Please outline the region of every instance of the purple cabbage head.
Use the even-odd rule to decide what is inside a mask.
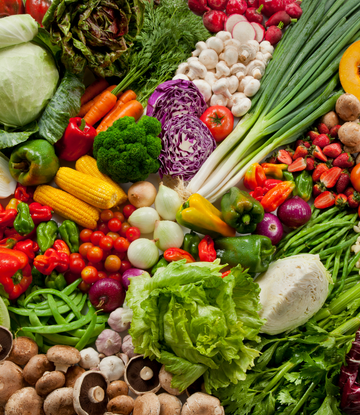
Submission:
[[[192,115],[198,117],[202,115],[207,108],[207,106],[203,96],[195,85],[190,81],[178,79],[179,80],[170,80],[163,83],[158,86],[150,97],[148,103],[146,115],[151,116],[156,118],[164,125],[170,118],[181,115]]]
[[[161,164],[159,171],[161,177],[164,175],[169,175],[173,177],[179,177],[186,181],[191,180],[216,147],[216,143],[210,131],[200,119],[193,115],[181,115],[172,118],[164,124],[162,136],[162,150],[159,157]]]

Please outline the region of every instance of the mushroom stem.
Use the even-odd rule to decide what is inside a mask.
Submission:
[[[152,379],[152,378],[154,374],[152,369],[146,366],[145,366],[141,369],[140,374],[140,376],[142,380],[146,381]]]
[[[103,401],[105,397],[105,393],[103,389],[99,386],[95,386],[91,388],[90,388],[88,392],[88,396],[89,400],[93,403],[98,403]]]

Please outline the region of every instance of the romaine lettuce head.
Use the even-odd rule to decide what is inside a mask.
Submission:
[[[59,78],[59,74],[54,61],[51,55],[41,47],[31,43],[23,43],[18,45],[0,49],[0,123],[13,127],[21,127],[33,121],[38,118],[52,97],[56,90]]]

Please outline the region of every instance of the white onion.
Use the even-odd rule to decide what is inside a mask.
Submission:
[[[177,223],[170,221],[156,221],[155,225],[154,238],[156,240],[156,245],[160,250],[164,251],[170,248],[180,248],[182,245],[184,237],[184,234],[181,228]]]
[[[157,193],[156,189],[152,183],[145,181],[140,181],[135,183],[129,188],[128,193],[128,198],[130,203],[137,208],[143,207],[147,207],[151,206],[154,202]]]
[[[160,219],[159,215],[155,209],[150,207],[143,207],[134,211],[128,219],[129,225],[139,228],[141,233],[146,234],[153,232],[155,227],[155,222]]]
[[[0,199],[3,199],[8,197],[14,193],[15,191],[16,186],[17,182],[16,181],[11,175],[9,169],[9,159],[6,157],[0,152]]]
[[[161,182],[158,193],[155,199],[155,209],[163,219],[168,220],[176,220],[176,214],[178,210],[182,203],[180,198],[177,192],[170,188],[165,186]]]
[[[158,249],[155,244],[155,241],[143,238],[141,238],[132,242],[129,247],[127,253],[128,259],[133,266],[139,268],[144,269],[148,269],[154,266],[158,261],[159,257],[159,253]]]

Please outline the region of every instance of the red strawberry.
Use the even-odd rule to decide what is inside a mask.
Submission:
[[[309,143],[310,142],[303,139],[300,139],[296,141],[295,145],[296,147],[302,145],[306,147],[306,148],[310,148],[311,146],[311,144]]]
[[[349,187],[343,192],[348,198],[351,195],[355,193],[355,189],[353,187]]]
[[[359,193],[355,191],[354,193],[349,195],[348,198],[348,204],[350,208],[358,208],[360,204],[360,195]]]
[[[346,195],[342,194],[337,194],[335,198],[335,206],[339,208],[340,209],[345,208],[347,205],[347,199]]]
[[[288,171],[292,173],[292,172],[296,172],[305,170],[307,166],[306,160],[302,157],[298,157],[291,165],[288,166]]]
[[[325,191],[325,189],[320,183],[316,183],[313,187],[313,196],[316,197]]]
[[[327,157],[325,156],[320,148],[320,147],[315,145],[310,148],[311,154],[317,158],[322,161],[327,161]]]
[[[318,164],[313,173],[312,176],[313,181],[316,182],[319,180],[321,175],[325,172],[329,170],[328,166],[324,163],[319,163],[321,164]]]
[[[329,128],[324,123],[320,123],[318,126],[318,130],[320,134],[329,134],[330,132]]]
[[[342,150],[340,143],[332,143],[323,148],[323,153],[327,156],[332,158],[336,158],[337,157],[341,154]]]
[[[308,155],[308,150],[305,146],[301,145],[297,147],[293,156],[293,160],[296,160],[298,158],[302,158]]]
[[[320,182],[327,188],[331,188],[335,186],[341,174],[341,169],[338,167],[334,167],[329,170],[323,173],[320,178]]]
[[[315,161],[313,157],[306,157],[306,160],[307,166],[305,170],[310,171],[314,170],[315,166]]]
[[[338,132],[341,127],[341,125],[337,125],[335,126],[330,129],[330,133],[331,137],[336,138],[338,137]]]
[[[313,131],[309,131],[311,132],[308,132],[307,136],[311,138],[310,139],[312,142],[319,134],[320,133]]]
[[[276,156],[274,153],[270,158],[265,161],[268,163],[273,164],[277,164],[277,161]]]
[[[343,193],[347,188],[350,183],[350,177],[347,171],[345,170],[343,170],[337,182],[336,187],[336,192],[339,194]]]
[[[279,163],[290,165],[292,162],[293,161],[291,156],[289,152],[287,150],[283,149],[277,152],[276,158]]]
[[[338,156],[338,158],[337,156],[333,162],[333,166],[334,166],[342,168],[348,168],[353,166],[354,165],[354,161],[352,156],[348,153],[343,153]]]
[[[314,206],[319,209],[324,209],[333,206],[335,203],[335,196],[330,191],[326,191],[317,196],[314,202]]]
[[[329,145],[330,144],[330,140],[328,136],[325,134],[319,134],[313,141],[313,145],[319,146],[320,148],[324,148],[324,147]]]

